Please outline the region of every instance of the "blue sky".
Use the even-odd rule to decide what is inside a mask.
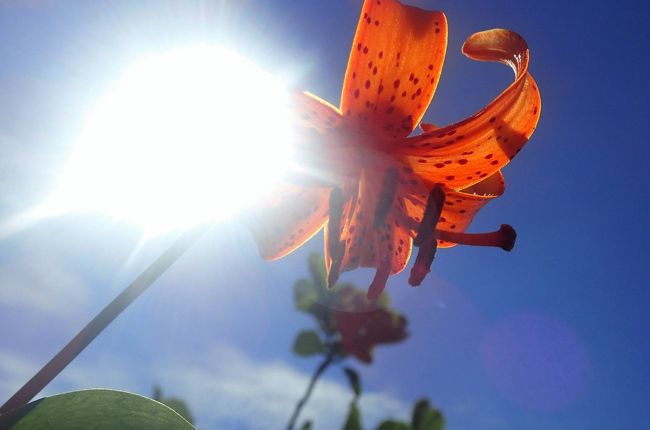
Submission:
[[[379,349],[373,366],[358,365],[367,389],[363,406],[368,427],[386,415],[405,416],[414,400],[426,395],[446,413],[449,429],[569,429],[642,428],[649,420],[650,361],[647,268],[649,264],[650,215],[647,188],[648,59],[647,7],[627,2],[538,2],[436,0],[409,3],[446,12],[450,29],[447,58],[438,90],[425,119],[438,125],[457,121],[478,110],[510,82],[512,72],[498,65],[472,62],[459,54],[463,40],[473,32],[498,27],[513,29],[526,37],[532,52],[531,72],[538,82],[543,100],[542,118],[532,139],[516,160],[504,169],[508,191],[479,214],[471,228],[481,232],[509,222],[520,234],[513,253],[460,247],[438,253],[431,276],[417,290],[406,286],[406,274],[391,279],[387,287],[395,306],[409,317],[410,339],[401,345]],[[16,228],[17,217],[48,195],[86,110],[128,63],[151,51],[204,39],[231,47],[271,72],[291,75],[297,85],[337,104],[361,1],[353,0],[318,2],[270,1],[115,1],[104,4],[78,1],[11,0],[0,3],[0,272],[0,399],[10,395],[91,317],[173,240],[173,233],[142,242],[140,229],[99,216],[67,215]],[[279,262],[261,262],[249,233],[234,220],[219,224],[73,363],[46,392],[102,386],[149,394],[154,383],[190,402],[202,428],[281,428],[317,362],[293,357],[289,350],[295,333],[313,323],[293,310],[292,284],[306,273],[306,257],[323,246],[321,236]],[[315,417],[318,429],[333,428],[350,400],[339,370],[333,369],[319,385],[307,416]],[[344,279],[365,287],[373,273],[361,270],[344,275]]]

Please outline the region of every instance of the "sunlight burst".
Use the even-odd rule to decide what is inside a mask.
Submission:
[[[65,167],[61,183],[47,204],[50,211],[62,213],[75,210],[100,211],[119,219],[139,223],[148,230],[159,231],[222,219],[248,206],[270,189],[287,167],[291,146],[286,101],[287,95],[280,82],[237,55],[217,47],[201,46],[174,50],[146,57],[129,68],[90,114],[69,162]]]

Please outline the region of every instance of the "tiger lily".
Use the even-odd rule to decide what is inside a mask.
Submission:
[[[407,338],[408,334],[406,330],[407,321],[405,317],[384,308],[380,307],[364,311],[354,310],[350,311],[338,310],[334,312],[334,320],[340,336],[340,343],[342,351],[355,357],[359,360],[367,364],[371,363],[374,348],[379,345],[400,342]]]
[[[361,12],[344,80],[340,109],[307,92],[297,92],[291,95],[291,106],[301,138],[297,152],[302,168],[299,179],[289,183],[265,203],[265,210],[250,220],[249,225],[264,259],[279,259],[297,248],[325,226],[325,260],[330,286],[335,283],[341,272],[361,267],[375,267],[376,274],[368,290],[368,298],[378,297],[390,276],[406,268],[414,244],[419,250],[409,278],[410,285],[419,285],[429,271],[437,248],[446,248],[458,244],[512,248],[516,234],[513,228],[505,224],[496,232],[472,234],[464,232],[479,209],[504,192],[504,180],[501,170],[520,150],[533,133],[540,115],[541,99],[535,82],[528,72],[529,51],[524,38],[509,30],[495,29],[472,34],[464,43],[461,51],[473,60],[501,62],[515,71],[515,79],[502,93],[480,111],[465,120],[443,127],[421,123],[421,133],[412,135],[433,97],[441,72],[447,46],[447,20],[441,11],[427,11],[392,0],[366,0]]]

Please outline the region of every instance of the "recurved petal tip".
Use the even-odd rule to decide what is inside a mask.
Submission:
[[[463,54],[475,60],[482,61],[497,61],[511,66],[518,76],[526,72],[528,63],[529,52],[527,43],[520,35],[512,31],[504,29],[493,29],[475,33],[466,40],[462,47]]]

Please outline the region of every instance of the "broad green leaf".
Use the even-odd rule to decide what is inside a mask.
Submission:
[[[293,350],[296,354],[303,356],[308,356],[317,354],[325,352],[325,347],[320,338],[316,332],[312,330],[304,330],[299,333],[294,341]]]
[[[358,373],[353,369],[349,367],[344,367],[344,371],[352,388],[354,392],[356,397],[360,396],[362,391],[360,377]]]
[[[361,423],[361,419],[360,412],[356,404],[356,401],[351,401],[348,416],[344,425],[343,430],[362,430]]]
[[[143,396],[120,391],[100,389],[94,389],[66,393],[40,399],[0,416],[0,430],[36,430],[45,429],[52,430],[83,429],[106,430],[194,430],[193,426],[167,406]]]
[[[396,421],[390,420],[389,420],[382,422],[377,429],[378,430],[412,430],[412,429],[408,424]]]

